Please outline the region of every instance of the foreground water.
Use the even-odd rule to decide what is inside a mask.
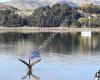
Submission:
[[[32,71],[33,73],[33,77],[31,74],[30,79],[31,80],[94,80],[95,74],[100,68],[100,39],[99,41],[100,34],[98,33],[94,33],[91,38],[89,37],[81,37],[80,33],[66,33],[62,34],[57,34],[55,38],[51,41],[52,42],[41,51],[41,55],[42,61],[34,66]],[[28,34],[16,33],[1,33],[0,36],[0,79],[3,80],[22,80],[22,79],[26,74],[27,76],[27,68],[25,65],[18,61],[18,58],[20,58],[24,60],[26,60],[26,58],[25,58],[31,50],[37,49],[44,41],[49,35],[50,37],[50,33],[32,33]],[[29,80],[29,76],[28,75],[25,79],[25,80]]]

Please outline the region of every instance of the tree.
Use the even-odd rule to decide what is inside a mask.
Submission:
[[[92,27],[96,26],[100,26],[100,19],[99,18],[95,19],[97,18],[90,18],[90,26]],[[89,18],[80,18],[78,21],[83,25],[89,26]]]
[[[11,10],[3,10],[1,11],[0,12],[0,24],[1,26],[12,27],[20,27],[26,25],[27,25],[27,21],[26,17],[20,16],[13,11]]]
[[[74,9],[73,9],[67,4],[60,4],[58,3],[51,6],[52,7],[49,6],[37,8],[29,18],[28,20],[29,20],[28,24],[29,22],[29,26],[33,26],[38,27],[36,26],[41,27],[56,27],[60,26],[64,21],[65,24],[65,21],[67,26],[68,24],[68,26],[72,24],[73,22],[72,20],[71,22],[72,16],[73,14],[73,19],[77,20],[80,16],[78,12]]]

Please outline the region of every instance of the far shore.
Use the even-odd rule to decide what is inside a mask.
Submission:
[[[38,27],[26,27],[28,26],[24,27],[2,27],[1,25],[0,29],[0,33],[5,32],[18,32],[27,33],[31,33],[44,32],[44,33],[47,32],[53,32],[60,33],[73,32],[80,32],[86,30],[84,31],[88,30],[86,31],[96,32],[100,32],[100,28],[74,28],[60,27],[51,27],[53,28],[45,27],[40,27],[42,28]]]

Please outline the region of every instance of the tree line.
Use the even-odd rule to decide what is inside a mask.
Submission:
[[[63,26],[69,26],[73,23],[79,19],[80,15],[77,11],[77,10],[66,4],[62,4],[56,3],[58,4],[55,4],[51,6],[40,7],[34,10],[35,11],[31,14],[33,15],[27,16],[18,15],[16,12],[17,11],[7,10],[1,10],[0,13],[0,26],[13,27],[14,27],[30,26],[31,28],[31,26],[36,27],[57,27],[62,25]]]

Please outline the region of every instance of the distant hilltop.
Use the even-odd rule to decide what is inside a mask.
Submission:
[[[15,8],[9,5],[5,5],[1,3],[0,4],[0,10],[17,10],[17,8]]]
[[[12,0],[10,1],[4,3],[4,4],[12,6],[20,10],[34,10],[36,8],[49,5],[49,3],[40,1],[38,0]]]
[[[6,5],[12,6],[19,9],[20,10],[34,10],[36,8],[50,5],[57,3],[62,3],[60,4],[65,3],[66,3],[73,7],[80,6],[84,4],[88,4],[92,3],[96,5],[100,5],[100,1],[93,0],[95,1],[91,0],[92,1],[88,0],[13,0],[3,3]]]

